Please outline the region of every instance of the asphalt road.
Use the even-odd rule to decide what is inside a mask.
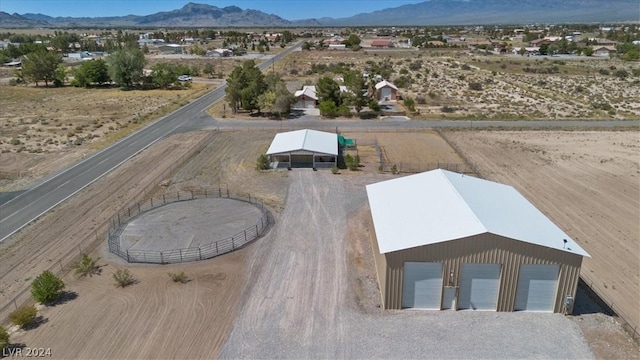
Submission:
[[[522,121],[410,121],[402,117],[391,117],[380,120],[319,120],[315,117],[303,116],[284,121],[248,121],[219,120],[211,118],[204,110],[224,97],[226,85],[223,85],[101,151],[96,153],[67,169],[50,177],[38,185],[20,194],[0,205],[0,243],[25,226],[160,139],[174,132],[181,132],[202,129],[218,128],[225,129],[248,128],[335,128],[402,129],[444,127],[467,128],[547,128],[570,127],[605,128],[614,127],[640,127],[640,121]],[[301,42],[257,66],[263,71],[290,53],[300,47]]]

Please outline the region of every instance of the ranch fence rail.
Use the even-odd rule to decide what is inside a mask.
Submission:
[[[263,203],[250,195],[242,196],[230,194],[228,188],[224,190],[219,186],[217,189],[208,189],[192,191],[178,191],[174,193],[163,194],[135,204],[122,210],[112,217],[108,229],[108,246],[110,252],[117,255],[130,263],[144,263],[165,264],[186,262],[209,259],[232,251],[242,247],[262,235],[264,231],[273,221]],[[173,203],[208,198],[226,198],[251,203],[261,210],[261,216],[256,223],[239,232],[231,237],[224,239],[214,239],[210,242],[196,247],[187,248],[171,249],[161,251],[141,249],[123,249],[121,238],[123,231],[130,220],[151,210]]]
[[[109,219],[95,226],[92,230],[87,233],[75,235],[81,238],[75,247],[54,261],[43,271],[50,271],[58,276],[63,276],[73,270],[73,265],[81,259],[83,254],[88,254],[95,250],[102,242],[104,238],[101,234],[107,234],[109,226],[111,225],[111,219]],[[122,207],[122,209],[126,209],[137,203],[141,202],[159,190],[159,185],[162,181],[170,178],[184,163],[204,149],[212,140],[217,135],[218,131],[214,130],[190,147],[185,154],[171,163],[164,166],[164,171],[158,176],[150,181],[146,186],[141,189],[140,194]],[[10,313],[24,305],[31,305],[36,304],[30,295],[30,286],[24,286],[26,287],[0,306],[0,322],[6,322]]]

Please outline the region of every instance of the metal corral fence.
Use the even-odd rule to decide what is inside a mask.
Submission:
[[[400,173],[419,173],[437,169],[441,169],[464,174],[474,173],[474,168],[464,163],[409,163],[401,162],[397,164],[383,163],[380,165],[379,170],[383,172]]]
[[[273,221],[268,211],[261,202],[249,195],[245,197],[230,195],[228,190],[219,189],[211,189],[165,194],[138,203],[121,211],[112,217],[108,231],[108,243],[109,251],[119,256],[130,263],[146,263],[163,264],[187,262],[208,259],[233,251],[252,241],[262,235],[264,231]],[[121,235],[130,220],[148,211],[173,203],[208,198],[227,198],[254,204],[261,212],[261,216],[255,224],[229,238],[223,239],[214,239],[209,243],[197,247],[166,250],[162,251],[148,250],[125,249],[121,248]]]
[[[63,276],[73,269],[73,265],[81,259],[83,254],[88,254],[95,250],[104,239],[101,234],[107,233],[108,229],[111,225],[111,219],[97,225],[93,231],[86,235],[77,243],[76,247],[65,254],[51,264],[46,270],[50,271],[58,276]],[[130,202],[123,206],[124,210],[137,203],[142,201],[159,190],[159,185],[162,181],[171,177],[183,163],[198,153],[207,146],[216,135],[218,131],[212,131],[211,133],[196,143],[182,156],[172,163],[165,165],[165,170],[158,176],[149,182],[147,186],[141,189],[140,194]],[[0,322],[6,321],[9,314],[21,306],[35,304],[30,295],[30,287],[26,285],[24,289],[12,298],[6,301],[0,308]]]

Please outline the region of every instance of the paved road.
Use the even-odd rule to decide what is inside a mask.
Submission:
[[[331,128],[401,129],[443,127],[474,128],[506,127],[515,128],[601,127],[640,127],[639,121],[472,121],[409,121],[402,117],[391,117],[380,120],[319,120],[315,117],[305,116],[284,121],[253,121],[215,120],[204,112],[209,106],[224,97],[226,85],[223,85],[148,126],[101,151],[94,154],[60,173],[48,178],[44,182],[0,205],[0,243],[26,225],[157,141],[171,133],[214,128],[228,129],[243,128]],[[263,71],[299,47],[301,42],[257,66]]]
[[[211,119],[204,111],[212,104],[224,97],[226,85],[223,85],[137,132],[76,164],[70,168],[45,180],[44,182],[0,205],[0,243],[37,218],[132,157],[165,136],[169,135],[182,125],[189,123],[201,124],[204,120]],[[301,42],[284,51],[258,66],[262,70],[268,68],[288,54],[301,46]]]

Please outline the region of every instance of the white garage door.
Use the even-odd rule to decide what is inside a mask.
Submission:
[[[515,305],[515,310],[553,312],[556,295],[557,283],[559,271],[559,265],[521,265],[518,281]]]
[[[500,279],[500,264],[473,264],[470,263],[462,265],[462,277],[460,285],[458,309],[489,310],[496,310]]]
[[[403,308],[407,308],[440,309],[442,289],[442,263],[412,262],[405,262],[404,267],[402,305]]]
[[[389,88],[382,88],[381,91],[381,99],[384,101],[389,101],[391,98],[391,89]]]

